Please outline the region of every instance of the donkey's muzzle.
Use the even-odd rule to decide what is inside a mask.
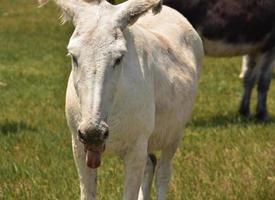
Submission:
[[[95,125],[88,123],[81,123],[78,129],[78,140],[84,144],[94,147],[94,148],[102,146],[105,142],[109,135],[109,130],[108,125],[104,122],[103,121],[98,124],[99,125]]]

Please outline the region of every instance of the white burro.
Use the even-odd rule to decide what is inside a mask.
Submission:
[[[200,68],[202,64],[203,54],[202,41],[197,33],[186,19],[176,11],[168,7],[162,6],[160,0],[130,0],[117,5],[113,5],[104,0],[83,1],[79,0],[58,0],[57,4],[61,7],[64,13],[65,20],[72,20],[75,28],[68,45],[68,52],[72,60],[72,70],[68,82],[66,98],[66,116],[72,135],[73,153],[80,180],[81,199],[96,200],[96,174],[101,162],[106,154],[118,155],[123,159],[125,168],[125,180],[123,200],[142,200],[149,199],[152,180],[156,171],[157,200],[165,199],[171,174],[172,160],[182,138],[184,126],[190,118],[197,90]],[[160,152],[159,160],[154,157],[153,152]]]

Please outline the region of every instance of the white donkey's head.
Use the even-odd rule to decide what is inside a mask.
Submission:
[[[82,0],[57,0],[57,4],[61,7],[67,20],[72,20],[75,27],[75,29],[68,45],[68,52],[71,57],[74,85],[79,101],[81,112],[81,121],[78,128],[78,136],[81,142],[84,143],[87,151],[87,162],[88,166],[95,168],[100,165],[100,156],[104,149],[105,143],[109,133],[107,124],[108,114],[113,104],[117,83],[119,79],[122,66],[126,66],[123,56],[127,51],[126,44],[126,40],[123,33],[128,26],[134,23],[143,14],[152,8],[155,11],[160,8],[161,0],[130,0],[124,3],[117,5],[113,5],[104,0],[80,1]],[[47,0],[40,0],[44,2]]]

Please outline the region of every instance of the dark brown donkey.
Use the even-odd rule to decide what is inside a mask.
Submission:
[[[260,120],[267,120],[267,95],[272,77],[272,67],[275,61],[275,0],[164,0],[164,4],[169,6],[177,10],[187,18],[199,33],[203,39],[206,55],[219,57],[226,56],[234,56],[248,54],[248,69],[245,74],[244,79],[244,93],[240,105],[239,113],[247,117],[250,117],[250,102],[252,90],[257,83],[258,99],[256,114],[256,118]]]

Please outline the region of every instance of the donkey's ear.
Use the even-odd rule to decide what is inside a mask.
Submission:
[[[161,11],[162,5],[162,0],[129,0],[119,5],[118,4],[119,8],[116,18],[117,22],[120,27],[125,28],[126,26],[134,24],[138,19],[138,18],[144,14],[149,10],[152,9],[153,13],[156,14]]]
[[[75,20],[75,18],[81,11],[85,5],[83,4],[87,4],[86,2],[77,0],[55,0],[56,4],[61,8],[62,12],[62,16],[61,16],[63,24],[64,23],[68,21]],[[50,0],[39,0],[40,7],[46,4]],[[87,1],[88,3],[88,0]]]

